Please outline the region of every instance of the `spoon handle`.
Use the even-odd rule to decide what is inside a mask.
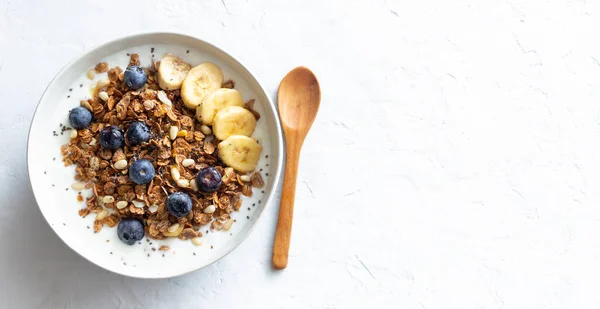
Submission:
[[[290,243],[295,195],[300,146],[296,139],[290,139],[286,147],[286,165],[281,200],[277,226],[276,231],[273,249],[273,255],[272,260],[274,268],[278,269],[282,269],[286,267],[288,263],[288,255]]]

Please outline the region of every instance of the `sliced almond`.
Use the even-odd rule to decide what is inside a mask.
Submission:
[[[195,191],[198,191],[199,189],[197,183],[195,179],[192,179],[190,182],[190,188]]]
[[[210,205],[206,207],[203,211],[203,212],[207,214],[211,214],[215,212],[216,211],[216,207],[214,205]]]
[[[228,231],[231,227],[233,223],[234,218],[230,218],[229,220],[224,223],[223,228],[224,230]]]
[[[174,233],[179,227],[179,223],[174,223],[174,224],[168,227],[168,232],[170,233]]]
[[[250,182],[251,180],[251,176],[249,175],[241,175],[240,178],[241,181],[246,182]]]
[[[99,98],[104,101],[108,101],[109,97],[107,93],[108,92],[102,91],[98,93]]]
[[[194,165],[195,161],[192,159],[187,158],[189,159],[184,159],[181,163],[184,167],[188,167]]]
[[[118,161],[114,163],[114,168],[120,170],[126,168],[128,163],[127,160],[123,159],[122,160],[118,160]]]
[[[116,204],[117,209],[122,209],[126,207],[127,207],[128,203],[127,201],[120,201],[116,203]]]
[[[152,213],[156,213],[157,212],[159,207],[157,206],[159,205],[152,205],[149,207],[149,211]]]
[[[72,184],[72,189],[76,191],[80,191],[84,189],[86,184],[81,182],[77,182]]]
[[[203,243],[202,239],[199,237],[195,237],[191,239],[192,243],[197,246],[201,246]]]
[[[165,92],[166,91],[160,90],[162,91],[158,91],[157,96],[160,101],[164,104],[169,106],[170,108],[172,105],[172,101],[170,100]]]
[[[177,126],[172,126],[169,128],[169,132],[170,138],[171,140],[175,140],[177,136],[179,130]]]
[[[103,210],[99,212],[96,216],[96,219],[94,220],[98,221],[102,220],[107,217],[108,213],[108,210],[104,209]]]
[[[186,179],[181,179],[177,181],[177,184],[179,187],[186,188],[190,187],[190,181]]]
[[[184,225],[179,225],[178,223],[178,229],[173,232],[169,232],[167,229],[167,232],[163,232],[163,235],[169,237],[175,237],[179,236],[179,235],[182,231],[184,229]]]
[[[206,125],[202,125],[201,128],[201,132],[206,135],[208,135],[212,134],[212,132],[211,128]]]
[[[173,180],[177,181],[181,178],[179,169],[176,167],[172,167],[171,170],[171,175]]]

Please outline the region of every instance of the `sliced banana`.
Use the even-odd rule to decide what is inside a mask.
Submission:
[[[224,140],[233,135],[238,135],[251,136],[256,126],[256,120],[252,113],[243,107],[235,106],[229,106],[222,109],[215,115],[212,129],[215,136],[220,140]]]
[[[208,63],[203,63],[191,69],[183,81],[181,88],[181,96],[186,107],[191,108],[189,109],[195,108],[200,105],[205,97],[210,93],[220,88],[222,84],[224,76],[221,70],[216,64],[206,62]]]
[[[158,82],[161,89],[166,90],[175,90],[180,89],[184,80],[191,68],[191,65],[185,62],[179,58],[171,54],[166,53],[162,58],[158,69]]]
[[[196,109],[196,118],[204,124],[209,125],[213,125],[215,114],[222,109],[229,106],[237,106],[244,107],[244,102],[240,93],[236,89],[221,88],[207,95],[202,102]]]
[[[262,150],[262,146],[253,138],[241,135],[231,135],[226,139],[219,143],[218,147],[220,159],[229,166],[240,172],[245,173],[253,171],[255,169],[260,157]]]

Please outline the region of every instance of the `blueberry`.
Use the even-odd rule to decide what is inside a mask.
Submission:
[[[135,146],[140,144],[149,140],[151,132],[149,127],[145,123],[141,121],[137,121],[130,124],[126,131],[125,136],[129,145]]]
[[[200,170],[196,177],[196,181],[198,185],[200,190],[204,192],[213,192],[219,189],[222,183],[221,179],[221,175],[218,170],[213,167],[208,167]]]
[[[187,215],[191,212],[192,208],[192,201],[189,195],[185,193],[181,192],[176,192],[168,196],[166,204],[167,204],[167,209],[168,213],[174,216],[179,218],[183,217]]]
[[[91,122],[92,118],[92,113],[87,109],[83,107],[77,107],[69,111],[69,121],[71,126],[76,129],[83,129],[87,127],[88,127]]]
[[[155,174],[155,170],[152,164],[149,160],[143,159],[139,159],[141,160],[134,161],[131,165],[129,169],[129,176],[130,180],[131,180],[137,184],[147,184],[151,182]]]
[[[119,148],[123,145],[124,137],[122,130],[118,126],[112,125],[102,129],[99,134],[99,141],[100,145],[104,148],[113,150]]]
[[[147,76],[143,68],[138,66],[128,66],[124,73],[124,81],[127,86],[131,89],[139,89],[143,87],[147,80]]]
[[[133,218],[127,218],[121,220],[118,225],[117,231],[118,237],[122,242],[128,245],[133,245],[137,241],[141,240],[145,234],[144,227],[141,221]]]

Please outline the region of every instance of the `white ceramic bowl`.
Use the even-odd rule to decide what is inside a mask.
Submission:
[[[244,240],[270,200],[274,189],[280,178],[283,154],[283,140],[281,128],[275,107],[265,90],[251,73],[236,59],[221,49],[194,37],[171,33],[148,33],[121,38],[95,48],[69,64],[57,74],[44,93],[37,107],[29,133],[27,161],[30,180],[36,200],[43,215],[56,234],[71,248],[90,261],[108,270],[131,277],[148,278],[162,278],[176,276],[205,267],[226,255]],[[234,212],[233,217],[236,221],[229,231],[203,233],[203,246],[194,246],[191,242],[176,239],[142,241],[139,245],[127,246],[120,242],[116,234],[116,228],[105,227],[98,233],[93,232],[94,214],[81,219],[77,211],[86,206],[76,200],[77,193],[70,187],[74,182],[74,167],[64,167],[60,156],[60,146],[68,142],[69,132],[60,135],[60,124],[68,124],[68,111],[79,105],[79,101],[90,96],[90,87],[101,78],[106,78],[106,73],[97,75],[93,81],[86,78],[86,72],[99,62],[107,61],[111,67],[117,65],[124,69],[128,63],[128,53],[138,53],[143,66],[150,65],[152,57],[159,60],[166,51],[177,55],[193,65],[208,61],[218,64],[224,72],[225,80],[232,79],[245,100],[256,98],[255,108],[261,115],[254,136],[264,147],[261,159],[257,168],[261,169],[266,183],[263,189],[255,189],[252,198],[243,197],[243,205],[239,212]],[[164,244],[171,248],[167,251],[152,251]],[[90,192],[83,191],[83,196],[90,196]]]

